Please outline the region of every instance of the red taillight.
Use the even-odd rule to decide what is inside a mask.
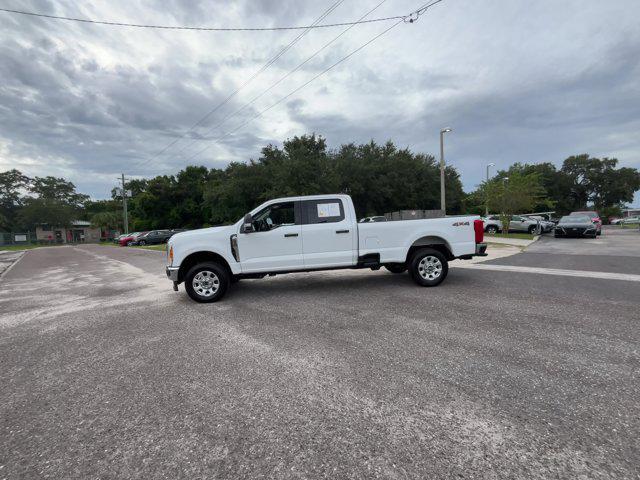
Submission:
[[[482,243],[484,238],[484,223],[482,220],[478,219],[474,220],[474,224],[475,240],[476,243]]]

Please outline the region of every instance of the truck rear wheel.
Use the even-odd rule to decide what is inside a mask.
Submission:
[[[225,294],[230,282],[230,277],[227,269],[217,263],[211,262],[197,264],[189,270],[185,278],[185,288],[189,296],[194,300],[201,303],[206,303],[215,302],[221,299]]]
[[[414,281],[419,285],[427,287],[431,287],[439,285],[446,277],[448,273],[448,263],[444,255],[435,249],[427,248],[416,251],[409,262],[409,270]]]
[[[395,263],[391,264],[385,264],[384,266],[388,271],[392,273],[399,274],[405,272],[407,269],[407,265],[403,263]]]

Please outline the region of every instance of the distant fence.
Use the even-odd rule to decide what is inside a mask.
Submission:
[[[25,231],[27,232],[0,232],[0,245],[18,245],[34,243],[36,242],[36,237],[35,232]]]
[[[421,219],[440,218],[445,216],[442,210],[404,210],[393,212],[385,213],[385,216],[388,221],[395,220],[408,220]]]

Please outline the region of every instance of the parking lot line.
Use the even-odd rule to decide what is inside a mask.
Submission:
[[[632,274],[617,273],[590,271],[561,269],[520,266],[498,265],[491,265],[484,263],[478,264],[467,264],[451,265],[456,268],[480,269],[484,270],[510,272],[529,273],[546,275],[569,276],[574,277],[591,278],[609,280],[620,280],[625,281],[640,282],[640,275]]]

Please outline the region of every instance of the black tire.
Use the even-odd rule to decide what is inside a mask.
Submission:
[[[409,271],[413,279],[418,285],[426,287],[433,287],[439,285],[446,277],[448,273],[448,261],[442,253],[434,249],[428,248],[418,250],[414,253],[409,262]],[[437,267],[439,261],[440,271],[439,275],[429,278],[430,274],[433,275],[434,271],[424,274],[425,267]],[[430,258],[437,260],[437,262],[428,259]],[[426,266],[423,261],[426,260]]]
[[[127,246],[133,246],[134,244],[132,241],[128,241],[127,244]]]
[[[139,243],[140,246],[144,246],[146,245],[146,241],[143,240],[142,239]]]
[[[191,268],[185,277],[185,289],[190,297],[197,302],[202,303],[209,303],[218,301],[224,296],[228,288],[230,281],[230,277],[229,273],[225,267],[215,262],[208,262],[198,264]],[[196,276],[201,273],[205,275],[198,277],[202,280],[202,284],[195,280]],[[213,290],[217,284],[217,290]],[[214,282],[217,276],[217,283]]]
[[[498,229],[497,226],[493,225],[490,225],[486,227],[486,233],[490,234],[494,234],[498,233]]]
[[[399,274],[404,273],[407,269],[408,268],[406,264],[403,264],[395,263],[393,264],[385,264],[384,267],[390,272],[395,274]]]
[[[530,226],[528,230],[528,233],[532,235],[534,235],[537,231],[538,230],[537,226]]]

